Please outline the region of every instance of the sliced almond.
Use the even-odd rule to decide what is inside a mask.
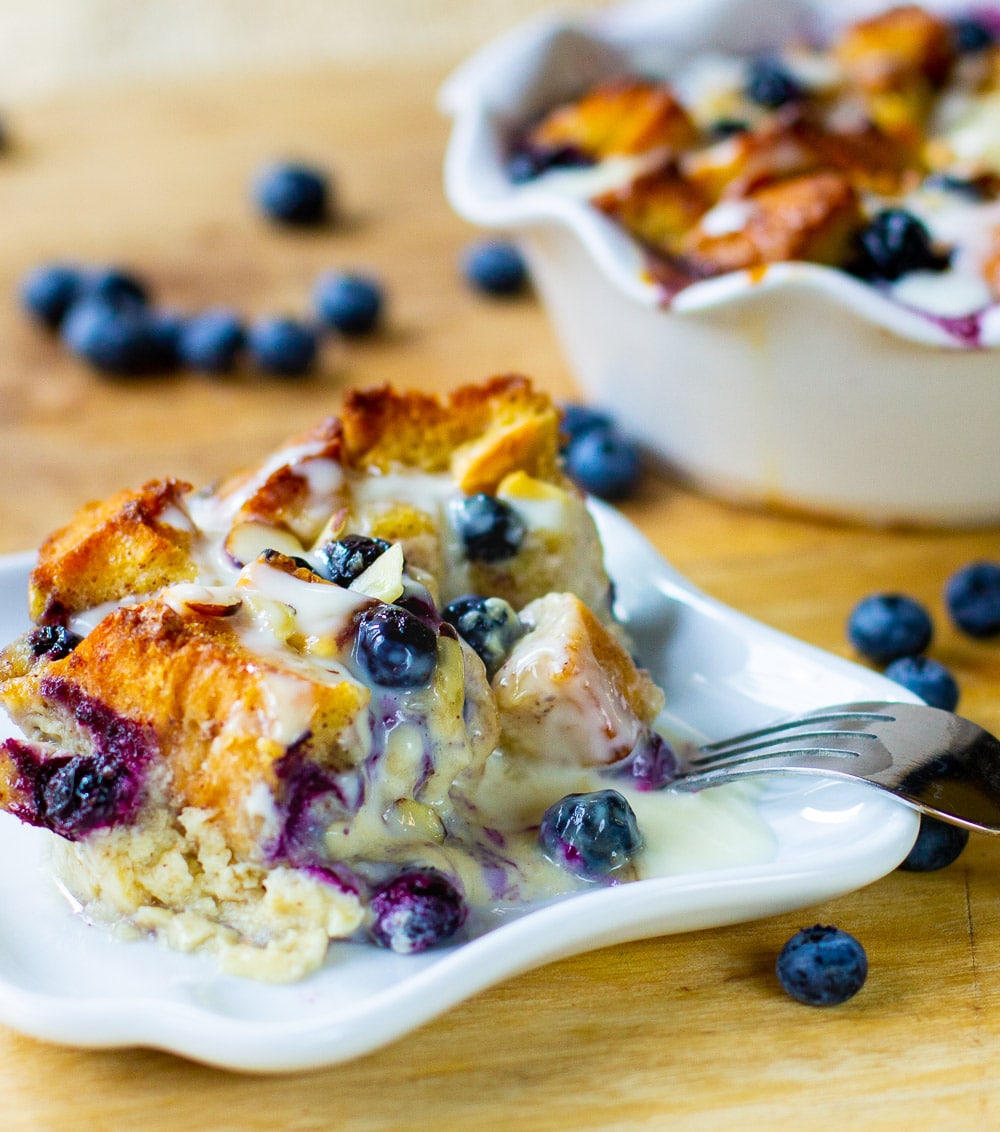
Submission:
[[[265,549],[272,549],[289,556],[302,556],[304,552],[303,544],[292,534],[284,529],[257,522],[245,522],[234,525],[225,539],[224,548],[228,556],[239,569],[254,561]]]

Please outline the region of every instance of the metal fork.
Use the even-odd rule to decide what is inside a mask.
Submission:
[[[1000,834],[1000,741],[980,726],[947,711],[910,703],[857,702],[823,708],[753,731],[701,746],[686,762],[672,787],[683,790],[698,790],[750,776],[787,772],[837,777],[868,782],[935,818],[973,830]]]

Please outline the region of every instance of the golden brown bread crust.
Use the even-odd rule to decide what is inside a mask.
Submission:
[[[678,251],[684,237],[711,205],[712,199],[705,187],[682,173],[676,163],[672,162],[641,175],[627,185],[600,195],[592,203],[647,245],[668,254]]]
[[[938,85],[946,79],[955,57],[954,40],[949,26],[945,21],[915,5],[903,5],[848,26],[834,45],[833,54],[855,82],[870,91],[895,90],[918,81]]]

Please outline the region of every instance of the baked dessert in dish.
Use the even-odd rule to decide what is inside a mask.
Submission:
[[[324,962],[330,939],[367,938],[405,952],[451,937],[477,908],[569,891],[597,879],[542,851],[537,833],[545,809],[568,794],[618,785],[627,790],[663,785],[672,771],[672,753],[653,727],[664,696],[637,666],[616,623],[598,535],[583,498],[558,469],[559,413],[522,377],[499,377],[440,399],[386,388],[351,394],[337,416],[283,445],[259,465],[203,490],[166,478],[88,505],[43,543],[30,581],[29,610],[36,627],[0,653],[0,702],[24,734],[0,745],[0,809],[54,834],[54,865],[64,885],[94,918],[157,935],[175,948],[212,950],[226,971],[277,981],[298,978]],[[638,876],[634,853],[610,863],[603,881]]]
[[[970,319],[1000,300],[1000,167],[997,140],[1000,136],[1000,22],[990,15],[957,19],[905,4],[842,27],[818,42],[800,37],[762,55],[697,52],[664,79],[629,74],[607,78],[574,99],[551,108],[515,135],[508,169],[525,193],[538,186],[588,200],[644,246],[650,271],[668,299],[692,284],[736,270],[756,271],[778,262],[805,261],[839,268],[871,283],[906,307],[940,320]],[[957,322],[950,325],[973,341],[975,327]]]

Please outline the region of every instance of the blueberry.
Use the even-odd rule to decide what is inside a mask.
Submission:
[[[173,311],[154,310],[149,312],[150,330],[153,341],[153,346],[160,368],[165,370],[175,368],[180,360],[180,345],[185,326],[185,320],[181,315]]]
[[[471,560],[489,562],[500,561],[510,558],[518,552],[526,533],[524,523],[510,505],[492,496],[481,493],[454,501],[451,506],[452,521],[462,540],[467,557]]]
[[[200,313],[188,319],[182,328],[178,338],[177,349],[180,360],[190,368],[209,373],[229,373],[235,366],[246,338],[244,325],[238,315],[229,309],[215,308]]]
[[[992,46],[997,41],[993,31],[981,21],[971,17],[961,17],[952,21],[951,27],[956,50],[961,54],[971,54],[981,52]]]
[[[584,433],[569,443],[565,455],[566,472],[584,490],[607,500],[620,500],[630,494],[637,484],[641,471],[641,461],[637,447],[613,428],[595,428]]]
[[[100,298],[84,298],[75,303],[67,314],[61,326],[62,340],[70,351],[103,372],[120,375],[138,375],[160,368],[160,349],[149,313],[145,307],[133,305],[117,305]]]
[[[384,293],[381,284],[371,277],[352,273],[329,273],[320,276],[315,285],[313,293],[313,302],[317,315],[322,323],[348,336],[359,336],[372,332],[379,322],[384,304]]]
[[[720,141],[736,135],[748,132],[750,128],[750,124],[744,120],[732,118],[720,118],[712,123],[709,128],[709,133],[712,139]]]
[[[322,170],[302,164],[282,162],[269,165],[259,173],[254,185],[254,197],[260,209],[271,219],[286,224],[303,226],[316,225],[327,219],[330,209],[330,190],[328,177]]]
[[[445,621],[452,625],[483,661],[487,674],[491,677],[504,661],[513,645],[524,632],[524,628],[512,606],[502,598],[468,595],[457,598],[444,608],[442,615]]]
[[[595,162],[594,158],[575,146],[567,145],[548,147],[540,147],[525,144],[516,149],[507,160],[507,174],[515,184],[523,184],[538,177],[547,170],[553,168],[578,168],[592,166]]]
[[[358,659],[374,683],[383,687],[410,688],[427,685],[433,676],[437,659],[437,639],[434,632],[413,614],[397,606],[380,604],[362,615],[358,628],[357,649]]]
[[[466,919],[467,911],[462,895],[453,882],[435,869],[405,871],[377,888],[369,901],[369,910],[372,916],[371,935],[378,945],[402,954],[415,954],[442,943],[453,937]]]
[[[381,539],[358,535],[349,535],[337,541],[327,543],[319,549],[325,565],[324,575],[334,583],[346,587],[365,570],[390,547],[389,542]]]
[[[44,656],[50,661],[62,659],[75,649],[83,638],[60,625],[44,625],[31,631],[27,639],[28,646],[33,656],[38,657]]]
[[[1000,633],[1000,563],[982,559],[971,563],[953,573],[946,583],[944,593],[946,606],[952,620],[959,629],[976,638],[992,637]]]
[[[803,91],[799,84],[780,61],[770,56],[761,56],[754,59],[750,64],[746,85],[746,95],[752,102],[769,109],[776,109],[790,102],[800,100],[803,96]]]
[[[80,755],[69,758],[53,767],[42,787],[40,809],[46,826],[62,836],[72,839],[91,830],[111,824],[119,808],[120,796],[126,787],[125,780],[112,767],[100,765],[93,757]]]
[[[527,269],[519,250],[511,243],[499,241],[487,241],[472,245],[464,252],[462,264],[464,276],[473,287],[482,292],[497,296],[508,296],[518,294],[524,290],[527,282]]]
[[[915,842],[909,853],[899,867],[901,870],[920,872],[935,871],[946,867],[954,862],[965,848],[969,839],[969,831],[965,829],[932,817],[926,814],[921,814],[919,831]]]
[[[912,656],[924,651],[930,643],[933,630],[931,619],[925,607],[909,596],[893,593],[879,593],[864,598],[856,605],[849,616],[847,628],[849,640],[860,654],[876,664],[887,664],[901,657]]]
[[[968,200],[978,202],[990,199],[992,193],[989,185],[985,178],[968,178],[949,173],[942,172],[929,175],[923,182],[924,187],[950,193]]]
[[[315,330],[301,321],[286,317],[263,317],[252,324],[247,335],[248,351],[258,366],[266,372],[282,376],[299,376],[309,371],[315,363],[318,351],[318,340]]]
[[[110,266],[86,271],[82,277],[81,298],[91,298],[100,299],[114,306],[128,307],[145,306],[149,303],[149,292],[145,283],[134,273],[116,266]]]
[[[539,831],[539,842],[544,853],[571,872],[589,879],[598,879],[623,868],[642,847],[642,840],[635,815],[626,799],[618,791],[608,789],[594,792],[568,795],[548,808],[543,815]]]
[[[34,317],[45,325],[54,328],[58,327],[69,309],[80,293],[83,281],[83,272],[73,264],[53,263],[39,266],[28,272],[21,282],[20,297],[24,308]]]
[[[822,1006],[838,1005],[853,997],[862,987],[867,977],[868,963],[864,948],[854,937],[836,927],[818,925],[800,930],[786,942],[776,961],[776,975],[783,989],[793,998],[807,1005]]]
[[[854,273],[868,280],[895,281],[904,275],[918,270],[941,271],[947,264],[947,259],[934,249],[928,229],[915,215],[903,209],[897,208],[880,211],[857,236],[857,256],[852,266]]]
[[[953,675],[944,665],[929,657],[917,655],[900,657],[888,665],[884,672],[885,676],[913,692],[931,706],[947,711],[954,711],[959,701],[959,687]]]
[[[636,789],[642,791],[658,790],[672,782],[677,776],[679,769],[679,763],[675,753],[669,743],[658,733],[651,731],[638,742],[632,752],[622,761],[613,765],[611,772],[616,775],[626,775]]]
[[[606,412],[583,404],[567,403],[562,406],[561,433],[565,441],[564,448],[571,442],[585,433],[599,428],[610,429],[615,426],[611,415]]]

